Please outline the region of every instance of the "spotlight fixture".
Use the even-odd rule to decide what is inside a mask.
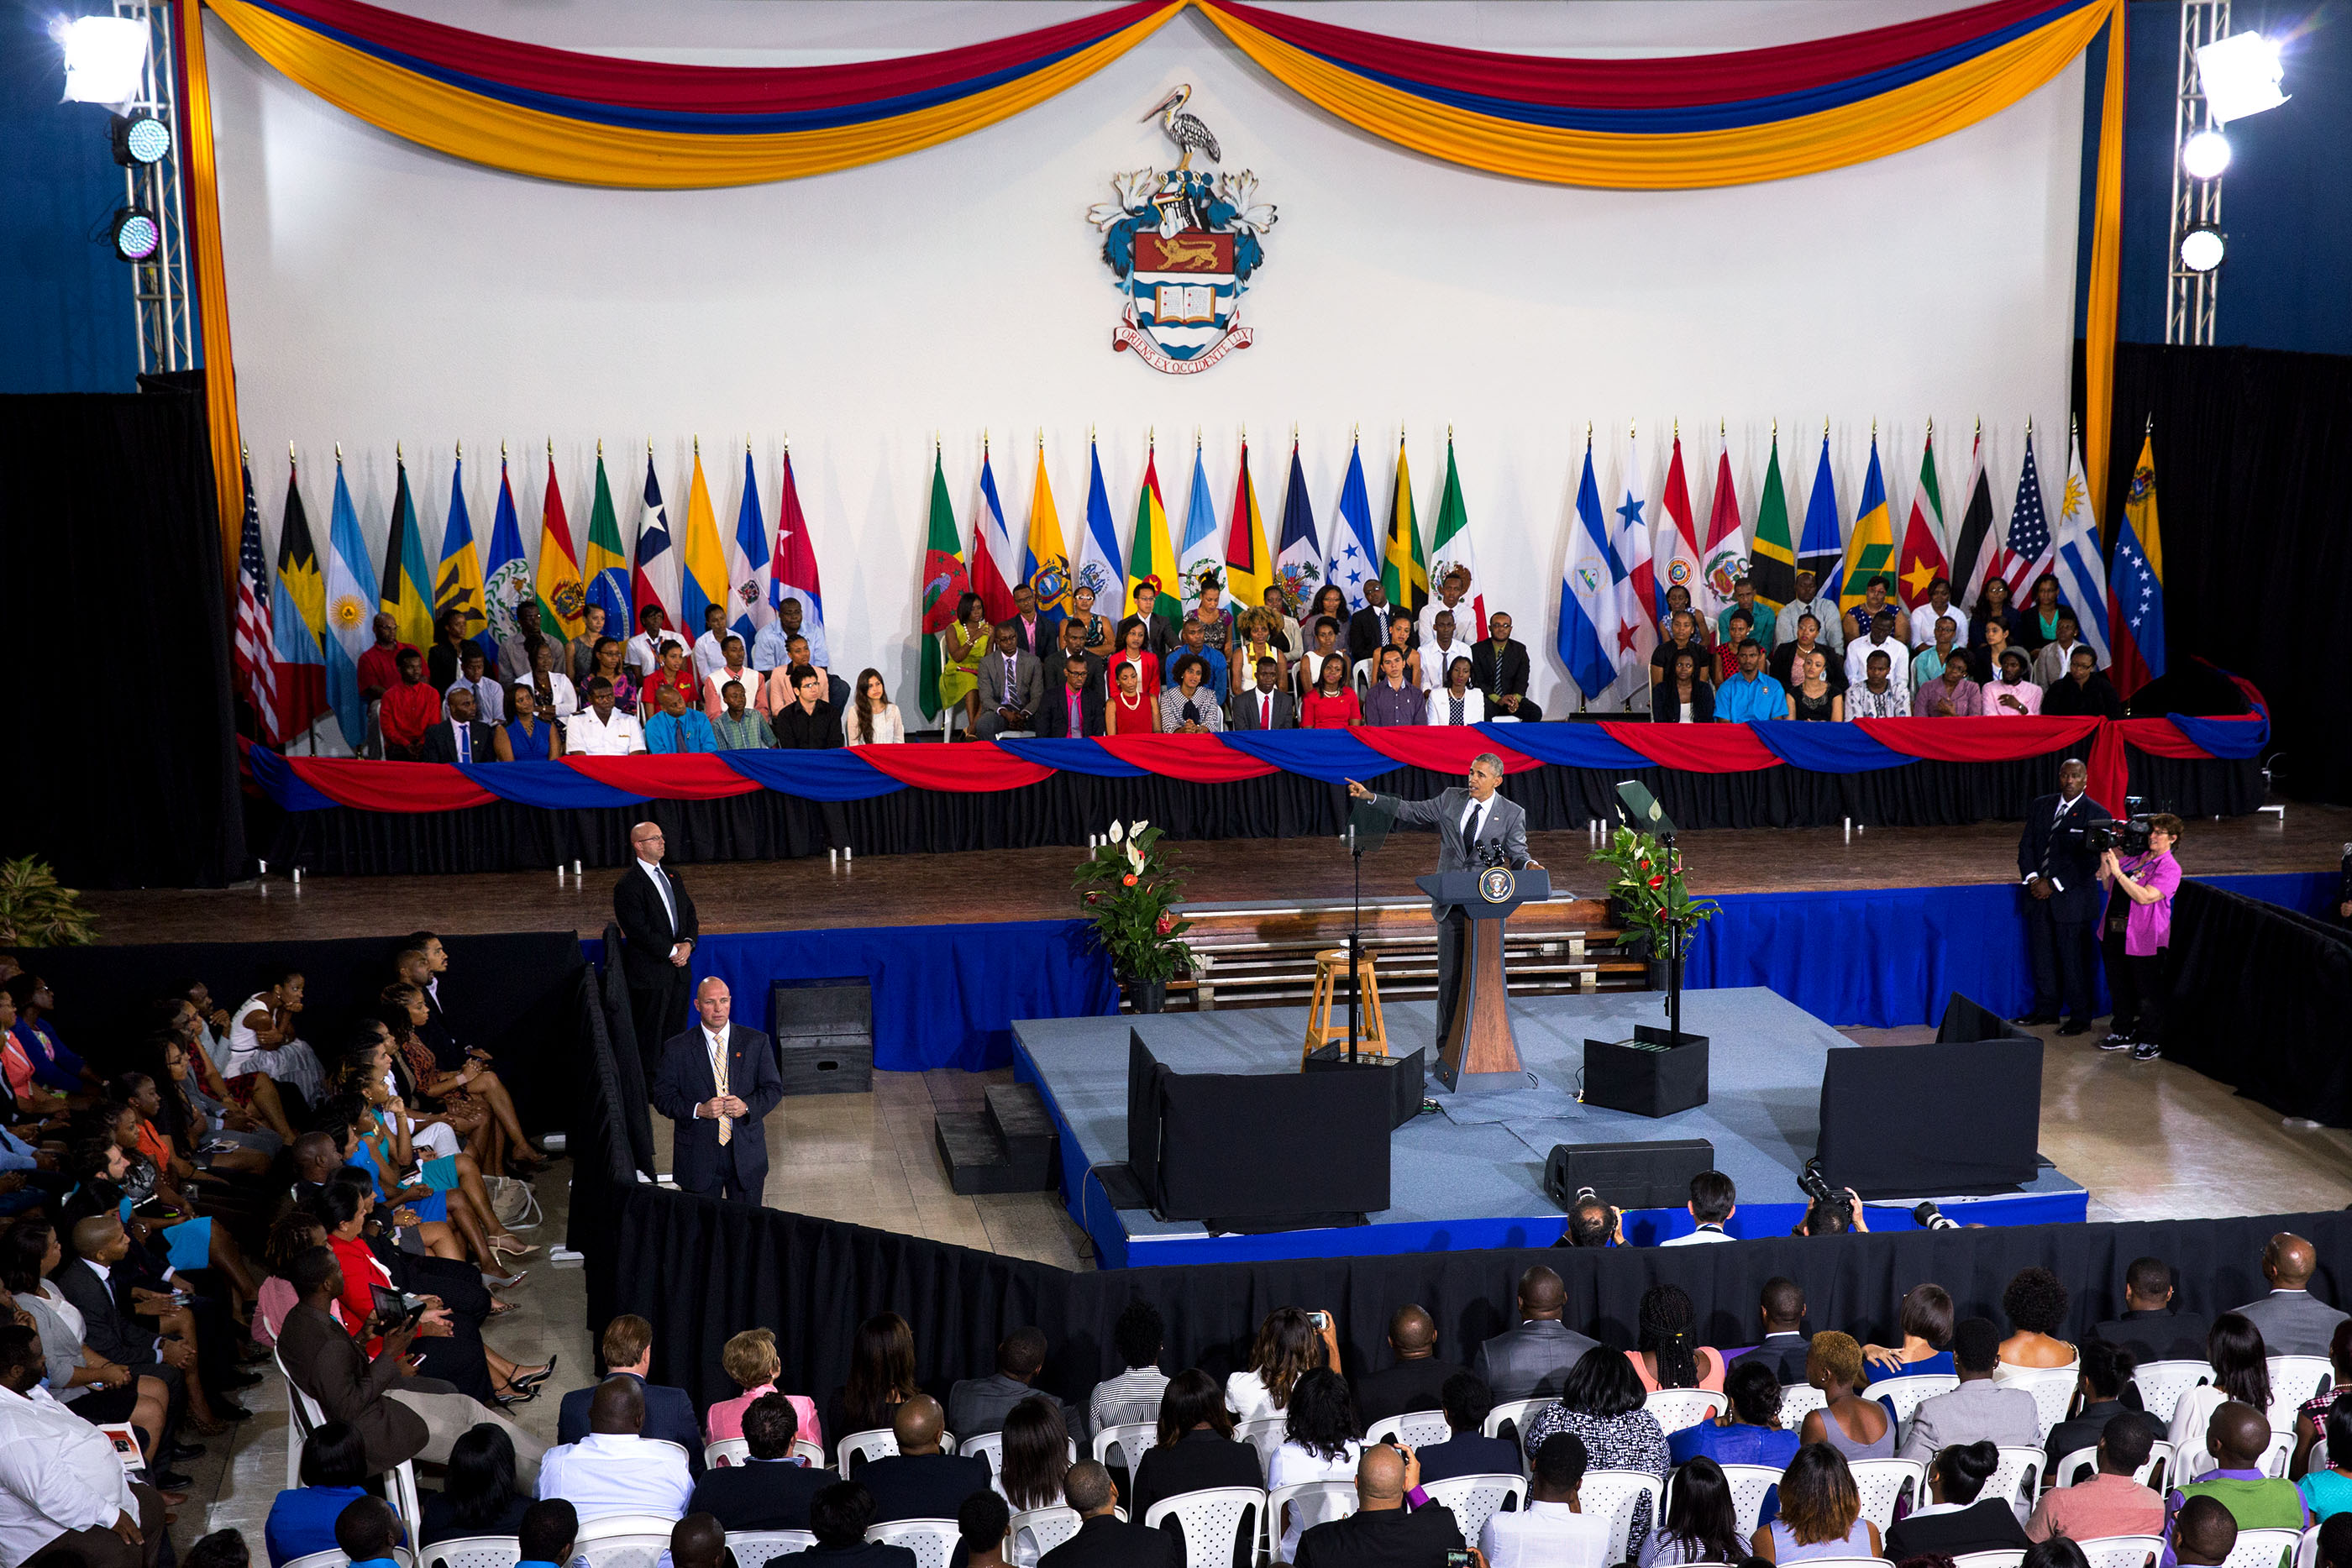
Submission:
[[[159,162],[172,152],[173,138],[168,124],[144,110],[112,117],[111,140],[114,161],[126,167],[149,165]]]
[[[121,105],[138,98],[143,77],[149,43],[147,24],[138,19],[93,15],[71,19],[55,30],[64,52],[66,100]]]
[[[2181,158],[2184,172],[2193,179],[2203,181],[2219,177],[2230,164],[2232,151],[2227,139],[2220,131],[2205,130],[2193,134],[2182,144]]]
[[[161,230],[153,215],[141,207],[124,207],[117,212],[110,225],[111,242],[118,259],[133,263],[147,260],[154,255],[161,244]]]
[[[2233,34],[2195,50],[2200,89],[2213,120],[2227,123],[2275,107],[2287,100],[2282,89],[2281,46],[2255,32]]]
[[[2189,228],[2182,235],[2177,257],[2183,269],[2193,274],[2211,273],[2223,262],[2226,251],[2226,236],[2216,225],[2201,224]]]

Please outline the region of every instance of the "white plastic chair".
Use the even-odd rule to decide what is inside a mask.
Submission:
[[[2051,1430],[2065,1419],[2081,1379],[2079,1363],[2064,1367],[2042,1369],[2008,1375],[2000,1380],[2000,1387],[2024,1391],[2034,1398],[2041,1434],[2045,1442]]]
[[[853,1459],[866,1460],[896,1456],[898,1452],[894,1428],[874,1428],[845,1435],[837,1444],[837,1471],[845,1479],[854,1479],[851,1474]]]
[[[1286,1437],[1286,1416],[1272,1416],[1236,1422],[1234,1439],[1250,1444],[1257,1451],[1259,1475],[1264,1478],[1269,1474],[1272,1458]]]
[[[636,1513],[614,1513],[582,1522],[575,1541],[573,1568],[657,1568],[668,1550],[670,1536],[677,1521],[665,1516]]]
[[[2073,1487],[2096,1473],[2097,1449],[2095,1445],[2076,1449],[2063,1456],[2049,1475],[2050,1485],[2058,1488]],[[2153,1485],[2152,1478],[2158,1467],[2170,1459],[2170,1444],[2158,1441],[2152,1444],[2149,1458],[2133,1472],[2132,1479],[2142,1485]]]
[[[961,1536],[956,1521],[950,1519],[920,1519],[879,1523],[868,1529],[865,1538],[868,1542],[903,1547],[913,1552],[919,1568],[947,1568]]]
[[[1491,1409],[1482,1427],[1483,1435],[1491,1437],[1502,1437],[1506,1425],[1513,1429],[1514,1437],[1524,1450],[1526,1429],[1536,1412],[1559,1402],[1555,1396],[1497,1403]]]
[[[1761,1508],[1766,1498],[1785,1474],[1780,1468],[1748,1464],[1720,1464],[1720,1468],[1732,1492],[1738,1531],[1742,1539],[1751,1536],[1759,1526]],[[1675,1482],[1680,1473],[1679,1467],[1668,1476],[1664,1494],[1666,1511],[1671,1511]]]
[[[2315,1524],[2302,1532],[2296,1550],[2294,1568],[2315,1568],[2319,1526]]]
[[[1669,1435],[1716,1418],[1725,1406],[1726,1396],[1717,1391],[1676,1388],[1657,1390],[1645,1396],[1644,1406],[1656,1420],[1663,1431]]]
[[[1225,1568],[1233,1560],[1237,1542],[1255,1549],[1259,1532],[1256,1521],[1265,1516],[1269,1495],[1261,1488],[1216,1488],[1180,1494],[1156,1502],[1147,1511],[1143,1521],[1148,1527],[1161,1528],[1166,1521],[1174,1519],[1182,1531],[1187,1568]]]
[[[1950,1374],[1913,1374],[1873,1382],[1864,1390],[1865,1396],[1886,1402],[1897,1424],[1897,1444],[1904,1439],[1917,1408],[1927,1399],[1955,1390],[1958,1385],[1958,1376]]]
[[[385,1475],[385,1494],[406,1529],[408,1541],[414,1542],[421,1538],[424,1522],[413,1461],[404,1460]]]
[[[2264,1476],[2273,1479],[2284,1479],[2294,1451],[2295,1438],[2292,1429],[2284,1431],[2274,1430],[2260,1461],[2260,1467]]]
[[[1349,1516],[1359,1511],[1360,1501],[1354,1480],[1335,1479],[1293,1483],[1269,1491],[1263,1534],[1265,1561],[1282,1563],[1281,1543],[1287,1529],[1283,1518],[1286,1505],[1295,1505],[1304,1529]]]
[[[800,1530],[729,1531],[726,1537],[727,1545],[735,1554],[739,1568],[762,1568],[772,1558],[813,1548],[816,1544],[813,1532]]]
[[[1381,1442],[1401,1443],[1414,1448],[1450,1440],[1451,1429],[1442,1410],[1406,1412],[1371,1425],[1364,1439],[1367,1448]]]
[[[1804,1416],[1813,1411],[1826,1408],[1827,1399],[1824,1392],[1807,1384],[1782,1385],[1780,1416],[1782,1428],[1793,1432],[1800,1428]]]
[[[2273,1429],[2293,1430],[2301,1406],[2324,1389],[2333,1385],[2333,1364],[2326,1356],[2273,1355],[2267,1357],[2267,1371],[2273,1396],[2269,1416]]]
[[[2151,1362],[2136,1367],[2131,1380],[2139,1391],[2144,1412],[2168,1425],[2180,1397],[2190,1388],[2212,1380],[2212,1368],[2207,1362],[2182,1360]]]
[[[2009,1501],[2021,1522],[2029,1516],[2038,1496],[2041,1479],[2048,1460],[2045,1450],[2039,1446],[2000,1445],[2000,1464],[1979,1496],[1998,1496]],[[1926,1496],[1923,1484],[1920,1499]]]
[[[1003,1435],[1001,1431],[973,1437],[966,1441],[961,1450],[964,1457],[982,1458],[987,1462],[992,1480],[1001,1475],[1003,1459]]]
[[[1926,1469],[1922,1461],[1890,1458],[1852,1459],[1849,1463],[1860,1498],[1863,1516],[1877,1525],[1882,1533],[1892,1527],[1897,1504],[1908,1486],[1913,1506],[1916,1506],[1927,1499]]]
[[[805,1438],[795,1438],[791,1452],[791,1458],[804,1461],[807,1467],[821,1469],[826,1468],[826,1456],[821,1445]]]
[[[340,1550],[330,1550],[303,1555],[289,1561],[285,1568],[349,1568],[352,1560]],[[394,1546],[392,1550],[392,1559],[404,1568],[414,1568],[414,1559],[406,1546]]]
[[[286,1385],[289,1407],[286,1490],[296,1490],[301,1487],[300,1469],[301,1448],[309,1435],[326,1421],[322,1408],[297,1387],[284,1365],[281,1354],[273,1349],[274,1363]]]
[[[707,1469],[732,1468],[747,1461],[750,1457],[750,1445],[747,1439],[740,1438],[712,1440],[705,1445],[704,1457]]]
[[[1650,1504],[1649,1521],[1653,1530],[1663,1522],[1663,1485],[1660,1479],[1644,1471],[1600,1469],[1586,1472],[1579,1495],[1580,1509],[1586,1515],[1607,1519],[1611,1531],[1609,1550],[1602,1561],[1616,1564],[1627,1560],[1631,1531],[1640,1501],[1646,1497]]]
[[[1515,1510],[1525,1508],[1528,1482],[1520,1475],[1487,1474],[1461,1476],[1425,1484],[1424,1490],[1433,1500],[1444,1503],[1454,1514],[1465,1541],[1475,1542],[1488,1519],[1502,1510],[1507,1500]]]
[[[1021,1568],[1032,1568],[1043,1555],[1074,1537],[1083,1524],[1083,1517],[1074,1509],[1065,1506],[1054,1506],[1013,1512],[1008,1527],[1012,1537],[1012,1561]],[[739,1568],[760,1568],[759,1564],[745,1562],[739,1556]]]
[[[1995,1550],[1957,1554],[1952,1558],[1956,1568],[2021,1568],[2025,1553],[2021,1550]]]
[[[646,1444],[665,1447],[674,1450],[681,1463],[690,1463],[690,1456],[685,1446],[672,1439],[652,1438],[644,1438]]]
[[[513,1568],[520,1560],[520,1548],[518,1536],[478,1536],[445,1540],[422,1550],[424,1568]]]
[[[2224,1561],[2221,1568],[2284,1568],[2299,1547],[2303,1531],[2298,1530],[2264,1528],[2241,1531],[2234,1546]]]
[[[2123,1535],[2088,1539],[2076,1542],[2086,1557],[2090,1568],[2147,1568],[2159,1559],[2165,1543],[2161,1535]]]
[[[1108,1467],[1115,1451],[1132,1477],[1143,1455],[1157,1444],[1157,1426],[1155,1421],[1108,1426],[1095,1431],[1090,1443],[1091,1458]]]

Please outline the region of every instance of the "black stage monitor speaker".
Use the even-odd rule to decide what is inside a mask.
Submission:
[[[1614,1042],[1586,1039],[1582,1100],[1589,1104],[1657,1119],[1707,1103],[1709,1096],[1709,1042],[1707,1037],[1685,1033],[1677,1037],[1665,1029],[1638,1024],[1631,1040]]]
[[[1867,1198],[1980,1195],[2018,1190],[2037,1176],[2042,1041],[2010,1029],[1986,1009],[1956,995],[1947,1010],[1939,1040],[1932,1045],[1840,1048],[1828,1052],[1820,1105],[1819,1155],[1826,1178]],[[2000,1029],[1990,1038],[1969,1038],[1976,1030]]]
[[[1688,1201],[1691,1178],[1715,1167],[1715,1152],[1708,1139],[1683,1139],[1625,1143],[1555,1145],[1548,1158],[1544,1178],[1546,1192],[1565,1211],[1572,1206],[1578,1188],[1591,1186],[1601,1200],[1622,1209],[1682,1207]]]

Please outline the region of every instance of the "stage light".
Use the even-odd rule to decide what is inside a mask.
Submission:
[[[171,152],[173,139],[169,126],[148,111],[140,110],[129,115],[115,115],[110,128],[114,160],[124,166],[155,164]]]
[[[2210,180],[2219,177],[2230,165],[2231,151],[2227,138],[2218,131],[2207,130],[2195,132],[2182,144],[2181,156],[2184,172],[2196,180]]]
[[[68,101],[121,104],[138,98],[142,84],[149,41],[147,23],[136,19],[110,16],[83,16],[70,20],[55,31],[63,47],[66,78],[64,98]]]
[[[2226,250],[2226,236],[2216,225],[2200,225],[2189,228],[2182,236],[2178,254],[2179,264],[2186,271],[2196,274],[2210,273],[2223,262]]]
[[[161,231],[153,216],[142,208],[126,207],[118,211],[110,224],[110,236],[117,258],[129,262],[143,261],[154,255],[161,244]]]
[[[2282,88],[2281,46],[2256,32],[2233,34],[2195,50],[2200,89],[2212,119],[2221,122],[2231,121],[2276,107],[2287,100]]]

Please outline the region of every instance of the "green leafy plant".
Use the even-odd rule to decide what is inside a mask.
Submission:
[[[1162,831],[1140,820],[1130,826],[1114,821],[1105,841],[1076,866],[1073,886],[1080,891],[1082,906],[1122,984],[1165,982],[1192,969],[1191,947],[1181,938],[1192,923],[1176,916],[1173,907],[1181,897],[1181,879],[1157,850]]]
[[[28,856],[0,862],[0,945],[25,946],[62,946],[89,945],[96,939],[94,917],[79,904],[79,893],[60,884],[47,864]]]
[[[1607,890],[1620,906],[1622,929],[1647,936],[1654,951],[1663,954],[1667,950],[1669,926],[1678,925],[1685,931],[1716,915],[1719,906],[1710,900],[1694,899],[1687,894],[1678,851],[1670,850],[1655,837],[1620,826],[1591,861],[1612,867],[1613,874]]]

